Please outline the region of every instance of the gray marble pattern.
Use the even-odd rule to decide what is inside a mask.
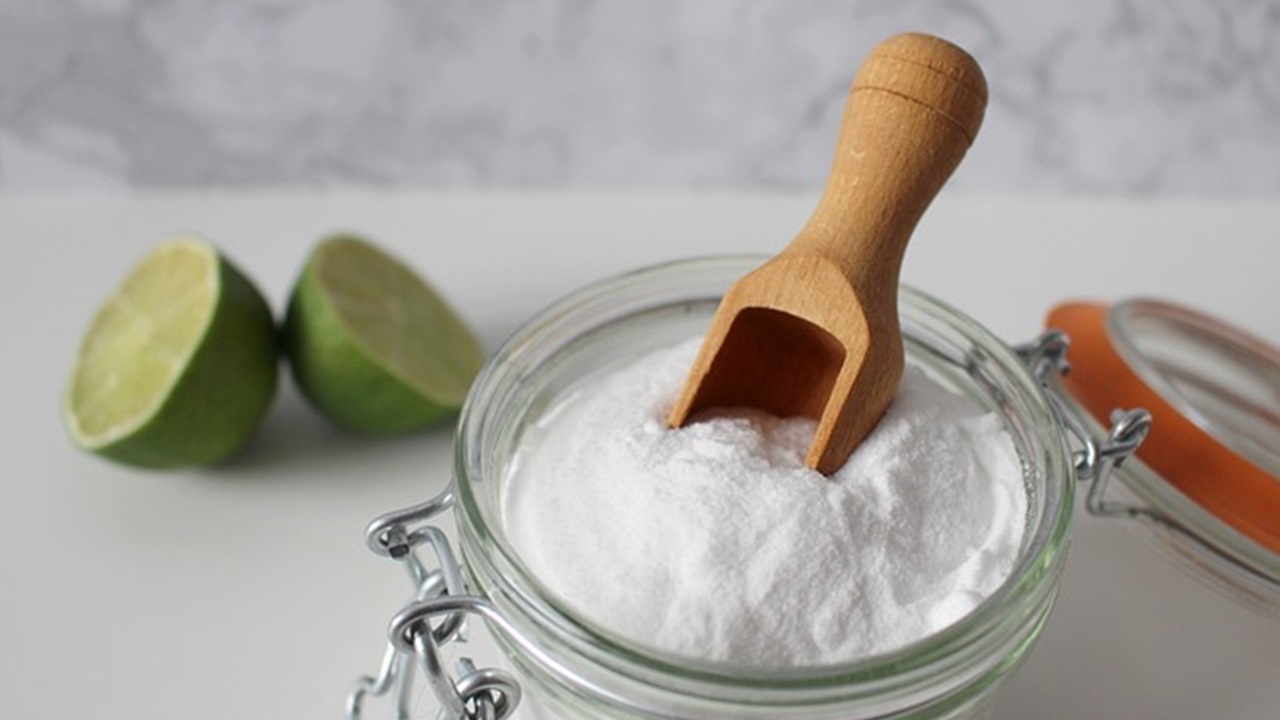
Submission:
[[[937,33],[968,48],[984,65],[993,92],[985,128],[954,184],[979,191],[1264,196],[1280,194],[1280,0],[933,0],[787,0],[602,2],[571,0],[0,0],[0,189],[7,192],[229,187],[659,187],[812,188],[823,181],[846,88],[860,59],[880,37],[906,29]]]

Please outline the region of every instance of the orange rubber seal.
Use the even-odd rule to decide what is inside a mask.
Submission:
[[[1071,371],[1062,379],[1065,387],[1104,427],[1108,425],[1111,411],[1117,408],[1145,408],[1153,417],[1152,430],[1137,452],[1138,457],[1170,484],[1225,523],[1273,552],[1280,553],[1280,480],[1231,449],[1188,418],[1146,382],[1124,360],[1114,346],[1107,330],[1108,306],[1089,303],[1069,303],[1054,308],[1047,317],[1046,326],[1063,330],[1069,335]]]

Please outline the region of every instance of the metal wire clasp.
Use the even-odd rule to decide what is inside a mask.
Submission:
[[[1143,507],[1120,501],[1106,499],[1107,489],[1114,470],[1135,453],[1150,431],[1153,419],[1145,409],[1115,409],[1110,416],[1111,426],[1101,438],[1096,437],[1087,426],[1078,409],[1067,406],[1067,402],[1052,385],[1052,381],[1070,372],[1070,365],[1067,359],[1070,338],[1061,330],[1049,330],[1030,342],[1015,346],[1014,350],[1035,377],[1049,390],[1046,395],[1069,431],[1080,441],[1081,448],[1072,455],[1078,480],[1091,482],[1085,501],[1086,510],[1094,515],[1140,517],[1152,519],[1153,512]]]
[[[468,594],[460,567],[447,536],[437,527],[423,523],[453,504],[452,488],[427,502],[379,516],[369,524],[365,534],[367,546],[376,554],[403,562],[415,587],[408,604],[393,616],[388,628],[389,640],[378,675],[360,677],[346,699],[347,720],[360,720],[365,697],[384,695],[396,688],[396,720],[410,718],[413,675],[411,660],[416,657],[440,706],[440,717],[452,720],[501,720],[508,717],[519,703],[521,691],[514,677],[499,668],[477,668],[470,658],[459,658],[456,678],[450,675],[441,658],[441,647],[452,641],[464,641],[466,614],[473,613],[488,617],[496,614],[486,599]],[[434,554],[436,569],[428,569],[419,556],[419,549],[429,546]]]

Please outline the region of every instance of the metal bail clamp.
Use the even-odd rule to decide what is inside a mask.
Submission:
[[[381,515],[370,523],[365,533],[367,546],[377,554],[404,563],[414,588],[408,603],[393,616],[388,628],[389,641],[377,676],[360,677],[346,699],[347,720],[361,720],[364,701],[368,696],[382,696],[395,689],[397,720],[410,719],[413,681],[412,659],[416,656],[429,685],[440,704],[440,717],[450,720],[502,720],[511,715],[521,698],[521,688],[513,676],[499,668],[477,668],[470,658],[459,658],[455,677],[451,676],[441,660],[441,647],[452,641],[465,641],[465,623],[467,612],[494,619],[496,613],[486,599],[468,594],[462,572],[447,536],[436,526],[425,524],[433,516],[452,507],[454,500],[451,487],[427,502]],[[436,560],[436,569],[428,569],[419,556],[419,549],[429,544]]]
[[[1106,494],[1113,472],[1135,453],[1152,429],[1152,416],[1144,409],[1115,409],[1110,416],[1111,426],[1101,438],[1094,435],[1077,409],[1069,406],[1069,400],[1063,397],[1063,389],[1054,381],[1070,372],[1070,364],[1067,358],[1070,342],[1067,334],[1059,330],[1048,330],[1030,342],[1015,346],[1014,351],[1045,389],[1046,396],[1069,432],[1079,441],[1081,448],[1073,453],[1073,463],[1079,480],[1091,483],[1085,499],[1085,508],[1091,514],[1099,516],[1125,516],[1167,522],[1163,516],[1147,508],[1120,501],[1107,499]]]
[[[1048,330],[1031,342],[1015,346],[1015,352],[1046,390],[1046,395],[1067,429],[1080,442],[1081,448],[1072,455],[1078,479],[1091,482],[1084,502],[1086,511],[1098,517],[1124,517],[1151,523],[1178,534],[1218,554],[1219,550],[1206,542],[1185,524],[1163,512],[1134,503],[1107,498],[1107,491],[1114,471],[1136,452],[1151,431],[1153,422],[1151,414],[1145,409],[1113,410],[1110,417],[1111,426],[1100,439],[1091,432],[1080,408],[1070,406],[1071,401],[1064,397],[1065,390],[1056,381],[1070,371],[1070,365],[1066,358],[1070,339],[1062,330]]]

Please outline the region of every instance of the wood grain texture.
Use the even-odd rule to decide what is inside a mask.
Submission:
[[[677,428],[700,411],[712,407],[747,406],[784,416],[803,415],[819,420],[806,463],[826,475],[838,469],[872,428],[892,401],[903,370],[904,356],[897,309],[898,277],[907,242],[920,217],[964,156],[981,124],[988,96],[984,76],[975,61],[961,49],[936,37],[914,33],[893,36],[873,49],[860,68],[848,96],[832,170],[816,210],[794,240],[774,258],[733,285],[725,295],[668,423]]]

